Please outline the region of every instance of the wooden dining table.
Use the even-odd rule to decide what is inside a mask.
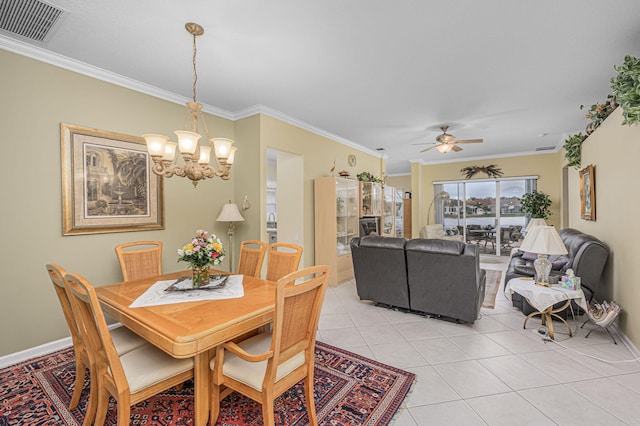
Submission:
[[[131,304],[152,285],[161,280],[173,280],[192,273],[188,270],[141,280],[116,283],[95,288],[105,313],[112,317],[168,354],[176,358],[194,358],[194,424],[205,426],[208,420],[210,408],[210,371],[209,362],[217,346],[272,322],[274,316],[275,298],[275,283],[262,279],[243,276],[244,296],[240,298],[217,300],[196,301],[145,307],[129,308]],[[220,270],[214,273],[227,273]]]

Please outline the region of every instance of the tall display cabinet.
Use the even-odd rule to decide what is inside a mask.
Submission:
[[[314,180],[315,217],[315,265],[325,264],[330,266],[331,272],[329,276],[329,285],[335,286],[354,277],[350,245],[351,240],[359,235],[359,202],[360,194],[358,181],[335,177],[323,177]]]

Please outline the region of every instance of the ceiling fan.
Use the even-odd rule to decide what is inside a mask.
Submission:
[[[463,149],[456,144],[473,143],[482,143],[484,139],[457,140],[454,135],[446,133],[449,127],[450,126],[444,125],[439,128],[444,132],[436,137],[436,142],[431,146],[427,148],[420,151],[421,152],[425,152],[433,148],[435,148],[442,153],[446,153],[452,150],[457,153]]]

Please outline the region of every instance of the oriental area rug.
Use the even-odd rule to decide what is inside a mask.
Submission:
[[[385,425],[389,423],[408,393],[415,378],[414,374],[386,365],[317,341],[315,353],[315,400],[319,425]],[[73,410],[67,409],[72,393],[75,376],[75,362],[72,348],[60,351],[26,361],[0,370],[0,426],[19,425],[81,425],[88,402],[89,380],[85,380],[85,386],[79,406]],[[176,387],[131,407],[131,425],[193,425],[193,381],[188,381],[181,387]],[[259,404],[235,392],[222,400],[220,416],[215,426],[262,425],[262,412]],[[275,425],[308,425],[308,420],[304,400],[304,386],[300,383],[276,399],[274,406],[275,412]],[[116,407],[112,398],[105,425],[116,425]]]

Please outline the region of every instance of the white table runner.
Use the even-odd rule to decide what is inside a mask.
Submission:
[[[578,305],[585,310],[587,310],[586,300],[582,290],[571,290],[563,288],[559,285],[552,285],[551,287],[539,286],[535,284],[534,280],[528,279],[514,278],[509,281],[505,288],[505,294],[510,301],[512,293],[516,292],[528,299],[533,306],[539,311],[543,311],[547,308],[559,302],[565,301],[569,299],[575,300]]]
[[[177,281],[171,280],[159,281],[154,284],[134,301],[129,307],[132,308],[152,306],[178,303],[239,298],[244,296],[243,281],[243,275],[230,275],[225,286],[219,289],[202,290],[194,289],[195,290],[166,292],[165,289]]]

